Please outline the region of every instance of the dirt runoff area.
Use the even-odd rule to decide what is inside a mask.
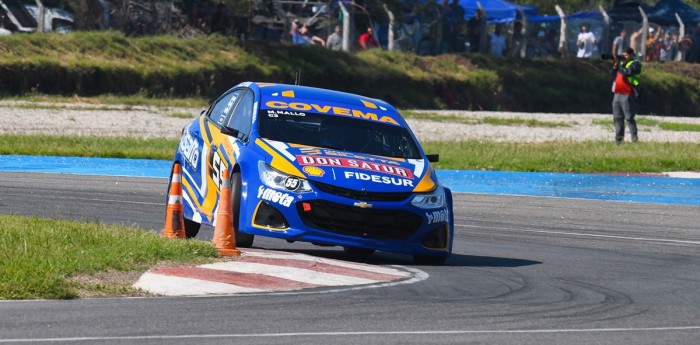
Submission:
[[[0,101],[0,134],[37,134],[91,136],[125,136],[147,138],[161,137],[166,138],[179,138],[182,128],[196,117],[202,109],[189,108],[86,104],[82,103],[43,103],[20,101]],[[465,111],[416,111],[415,113],[430,113],[429,120],[411,118],[407,120],[420,141],[448,141],[487,140],[503,142],[586,141],[613,141],[614,135],[611,114],[565,114]],[[638,125],[640,141],[657,142],[700,142],[700,131],[672,131],[659,128],[658,122],[686,123],[700,126],[700,118],[648,116],[640,115],[637,120],[647,119]],[[537,122],[527,123],[533,119]]]

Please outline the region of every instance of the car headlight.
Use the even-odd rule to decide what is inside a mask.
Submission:
[[[433,192],[415,195],[411,201],[411,204],[416,207],[423,209],[432,209],[441,208],[445,206],[445,196],[444,189],[439,185]]]
[[[258,166],[260,180],[268,187],[280,190],[285,190],[291,192],[300,193],[311,192],[312,190],[310,183],[305,179],[283,173],[271,167],[263,161],[259,161]]]

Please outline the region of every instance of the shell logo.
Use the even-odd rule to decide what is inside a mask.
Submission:
[[[324,170],[318,167],[312,166],[307,166],[303,168],[303,170],[306,174],[310,176],[314,176],[319,177],[324,175]]]

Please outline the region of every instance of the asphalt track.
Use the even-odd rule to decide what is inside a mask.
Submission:
[[[700,208],[684,205],[460,193],[455,195],[455,253],[444,266],[413,266],[409,257],[379,253],[365,263],[400,265],[428,273],[428,278],[416,283],[364,289],[317,289],[296,293],[261,294],[220,297],[117,298],[64,301],[0,301],[0,343],[101,344],[287,344],[292,343],[335,344],[454,344],[477,343],[502,344],[698,344],[700,333]],[[27,173],[0,173],[0,213],[130,224],[157,231],[163,226],[166,179],[150,178]],[[337,259],[349,259],[338,249],[260,238],[256,238],[256,247],[298,252]],[[211,229],[203,228],[203,238],[211,238]]]

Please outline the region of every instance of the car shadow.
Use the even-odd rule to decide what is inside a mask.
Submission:
[[[293,253],[303,254],[331,259],[376,265],[395,265],[418,266],[476,267],[499,267],[508,268],[529,266],[543,263],[542,262],[530,260],[513,258],[499,257],[481,256],[457,254],[452,254],[443,265],[415,264],[411,256],[391,253],[379,252],[369,255],[353,255],[346,253],[341,249],[334,248],[322,249],[313,249],[265,248],[257,247],[260,249],[278,250]]]

